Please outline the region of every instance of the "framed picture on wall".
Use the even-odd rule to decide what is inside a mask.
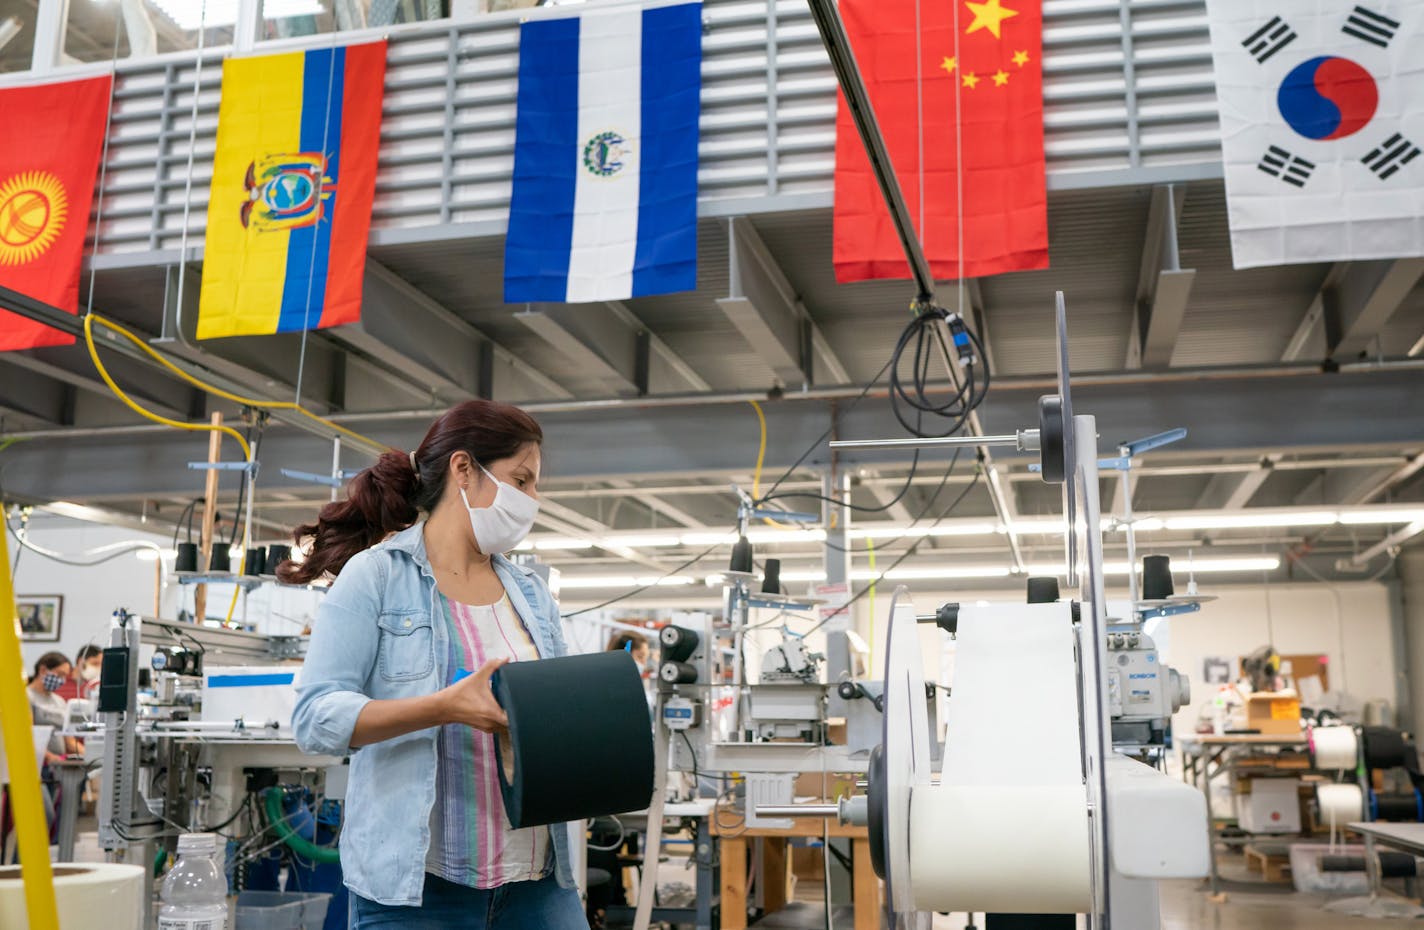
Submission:
[[[17,595],[18,615],[22,640],[34,642],[59,642],[63,599],[62,595]]]

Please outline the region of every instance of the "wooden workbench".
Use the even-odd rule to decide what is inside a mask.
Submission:
[[[742,827],[740,811],[723,808],[711,822],[712,834],[718,837],[720,845],[721,930],[745,930],[747,923],[749,840],[765,839],[763,857],[764,905],[767,913],[782,909],[790,899],[790,860],[787,841],[792,838],[821,839],[825,830],[831,838],[849,838],[852,842],[854,930],[878,930],[880,923],[881,882],[872,869],[867,828],[843,825],[833,819],[795,818],[790,828]],[[738,826],[722,826],[735,820]]]

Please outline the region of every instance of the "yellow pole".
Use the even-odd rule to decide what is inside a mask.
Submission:
[[[23,683],[24,673],[18,627],[18,614],[10,568],[7,535],[0,530],[0,731],[9,763],[10,787],[30,930],[59,930],[41,785],[34,752],[31,717]]]

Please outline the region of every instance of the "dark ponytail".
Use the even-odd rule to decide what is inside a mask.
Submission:
[[[329,573],[336,576],[353,556],[395,532],[415,524],[422,510],[428,512],[443,498],[451,455],[462,450],[482,464],[514,456],[529,443],[542,443],[543,433],[537,422],[525,411],[507,404],[481,400],[458,404],[435,420],[415,453],[384,452],[374,465],[357,474],[348,485],[346,499],[324,505],[315,523],[296,527],[294,536],[297,546],[306,550],[306,558],[301,564],[289,560],[278,566],[277,575],[286,583],[307,584]]]

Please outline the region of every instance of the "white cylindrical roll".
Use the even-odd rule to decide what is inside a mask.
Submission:
[[[1326,770],[1354,770],[1358,763],[1358,741],[1355,729],[1349,726],[1334,726],[1312,729],[1310,738],[1313,760],[1316,768]]]
[[[58,863],[54,865],[54,886],[60,930],[82,930],[99,927],[109,930],[141,930],[145,870],[141,866],[106,863]],[[23,880],[19,866],[0,867],[0,928],[28,927]]]
[[[1357,784],[1325,784],[1318,786],[1316,794],[1320,817],[1319,822],[1323,825],[1339,829],[1351,822],[1360,820],[1364,814],[1364,799],[1362,789]]]
[[[915,907],[920,911],[1018,913],[1085,913],[1091,909],[1092,882],[1089,829],[1083,786],[1020,786],[1008,787],[939,785],[914,789],[911,799],[910,835],[912,884]]]

